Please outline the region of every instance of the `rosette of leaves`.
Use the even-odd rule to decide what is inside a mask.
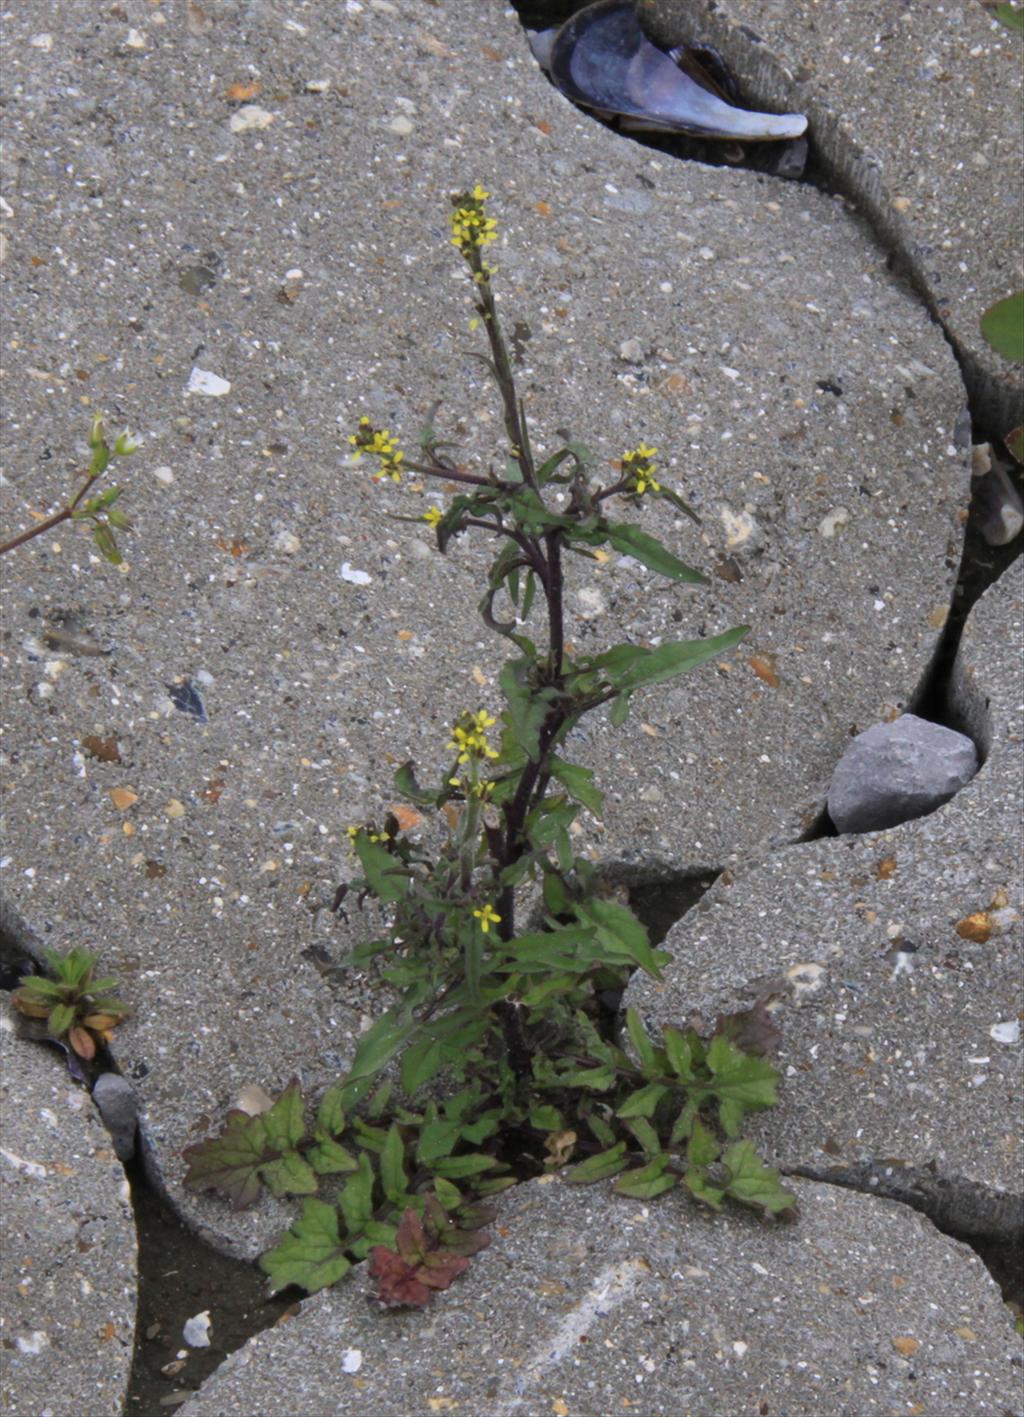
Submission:
[[[118,981],[114,976],[95,978],[98,956],[85,948],[73,947],[65,956],[51,949],[44,952],[51,975],[24,975],[12,997],[13,1006],[26,1017],[40,1021],[45,1036],[66,1044],[83,1060],[92,1061],[98,1048],[110,1042],[114,1030],[130,1013],[129,1007],[117,997]]]

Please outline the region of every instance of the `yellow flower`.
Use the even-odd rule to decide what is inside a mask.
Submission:
[[[501,917],[488,902],[480,909],[474,909],[473,914],[480,922],[480,928],[483,933],[488,933],[491,924],[500,923]]]
[[[442,512],[437,506],[433,506],[422,514],[422,519],[427,522],[432,529],[437,527],[442,518]]]
[[[654,476],[656,466],[654,459],[658,450],[641,442],[636,449],[624,453],[621,461],[624,476],[630,479],[632,484],[629,489],[633,493],[640,495],[649,490],[657,492],[661,490],[661,485]]]
[[[454,210],[450,218],[452,235],[451,242],[466,256],[497,239],[497,221],[487,216],[484,203],[490,195],[477,183],[472,192],[455,195],[452,199]]]

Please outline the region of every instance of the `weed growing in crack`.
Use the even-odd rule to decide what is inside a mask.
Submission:
[[[65,955],[49,949],[44,953],[52,974],[23,976],[11,1002],[21,1014],[35,1023],[34,1036],[65,1043],[78,1057],[88,1062],[96,1056],[97,1050],[111,1041],[113,1031],[130,1013],[128,1006],[117,996],[118,982],[115,977],[94,978],[98,956],[83,948],[74,947]]]
[[[410,761],[395,773],[397,790],[418,809],[439,812],[449,829],[436,857],[404,835],[396,815],[348,830],[360,874],[343,889],[380,901],[391,921],[387,935],[354,949],[347,963],[377,963],[398,1000],[361,1039],[349,1072],[326,1092],[310,1125],[297,1080],[260,1116],[232,1110],[219,1135],[187,1148],[187,1188],[218,1191],[240,1208],[255,1202],[261,1189],[304,1198],[302,1216],[261,1262],[275,1292],[293,1283],[313,1292],[339,1280],[356,1261],[369,1257],[381,1303],[421,1306],[456,1277],[486,1241],[481,1201],[517,1183],[512,1162],[527,1153],[533,1173],[572,1164],[568,1181],[586,1183],[616,1177],[616,1192],[645,1201],[680,1185],[714,1210],[730,1199],[769,1215],[793,1214],[795,1201],[739,1134],[744,1116],[776,1102],[777,1071],[762,1056],[773,1032],[763,1012],[721,1020],[712,1036],[668,1028],[656,1043],[635,1011],[627,1013],[628,1049],[599,1030],[599,994],[621,989],[637,967],[656,977],[669,956],[651,948],[645,928],[627,906],[599,895],[593,865],[573,852],[571,830],[581,809],[600,815],[604,801],[590,771],[563,757],[569,735],[585,715],[607,705],[614,725],[625,723],[634,692],[689,671],[741,641],[748,627],[731,628],[711,638],[643,646],[626,643],[583,656],[566,644],[563,605],[566,558],[609,546],[673,581],[706,585],[706,579],[636,525],[611,519],[610,507],[654,497],[696,516],[658,477],[655,449],[644,444],[623,453],[617,478],[595,483],[584,448],[570,443],[539,463],[533,453],[492,291],[493,268],[485,257],[497,230],[479,187],[452,200],[451,239],[466,265],[490,351],[484,359],[500,395],[506,440],[503,474],[471,472],[447,457],[429,429],[418,460],[407,459],[394,435],[364,416],[349,439],[356,459],[367,457],[375,479],[400,482],[405,471],[459,485],[450,505],[424,514],[442,554],[457,535],[478,528],[500,544],[478,609],[484,621],[512,650],[498,677],[505,702],[498,713],[467,707],[450,730],[451,763],[435,785],[421,785]],[[515,920],[529,891],[542,902],[543,922],[523,932]],[[544,607],[546,641],[540,645],[523,630],[536,602]],[[516,613],[499,620],[495,602],[503,595]]]

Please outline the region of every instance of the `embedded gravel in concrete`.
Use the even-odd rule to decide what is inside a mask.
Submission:
[[[121,1417],[133,1352],[136,1296],[136,1239],[127,1181],[86,1090],[72,1082],[58,1051],[15,1040],[10,1014],[0,1012],[0,1135],[0,1180],[3,1196],[0,1213],[0,1407],[12,1417],[85,1417]]]
[[[637,0],[637,14],[653,38],[668,47],[692,34],[720,49],[753,100],[808,114],[812,139],[828,172],[850,191],[890,248],[903,260],[958,352],[976,417],[1000,436],[1019,425],[1024,415],[1022,372],[993,351],[980,335],[979,317],[988,306],[1024,286],[1024,184],[1021,180],[1021,133],[1024,128],[1022,40],[975,0],[946,5],[914,0],[895,7],[883,0],[825,7],[812,0]]]
[[[380,1313],[369,1302],[366,1272],[305,1304],[297,1319],[257,1336],[230,1358],[181,1410],[182,1417],[260,1417],[285,1409],[296,1417],[372,1413],[377,1417],[451,1411],[499,1417],[606,1417],[611,1413],[786,1413],[788,1417],[866,1417],[904,1411],[1003,1415],[1017,1410],[1020,1386],[1019,1343],[995,1285],[976,1256],[903,1206],[807,1182],[796,1182],[801,1212],[795,1225],[763,1226],[751,1217],[732,1214],[707,1220],[676,1191],[647,1206],[612,1196],[606,1187],[574,1188],[551,1177],[516,1189],[502,1203],[493,1244],[427,1312]]]
[[[775,1163],[907,1200],[961,1233],[992,1235],[1018,1247],[1024,1234],[1024,1146],[1019,1123],[1024,1109],[1024,1075],[1020,1020],[1024,1013],[1024,885],[1021,848],[1022,628],[1024,565],[1019,559],[975,606],[966,627],[953,680],[955,713],[987,758],[974,780],[934,814],[884,832],[822,840],[785,850],[721,883],[673,929],[664,945],[674,956],[661,984],[635,975],[626,997],[654,1025],[675,1023],[695,1012],[710,1020],[765,998],[783,1035],[777,1060],[785,1073],[782,1102],[749,1131]]]

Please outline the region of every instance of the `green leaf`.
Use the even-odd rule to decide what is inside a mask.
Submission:
[[[670,502],[675,508],[683,513],[697,524],[701,524],[701,518],[690,506],[671,489],[663,485],[659,492],[654,495]]]
[[[980,321],[981,332],[989,344],[1003,357],[1013,363],[1024,363],[1024,291],[1019,291],[991,305],[982,315]]]
[[[461,1205],[463,1200],[462,1194],[452,1182],[440,1176],[434,1176],[433,1181],[433,1190],[438,1200],[446,1211],[453,1211]]]
[[[421,788],[416,780],[413,760],[407,760],[396,771],[393,778],[396,789],[403,797],[417,805],[424,806],[438,805],[443,793],[431,792]]]
[[[663,1153],[641,1168],[629,1172],[616,1183],[614,1191],[618,1194],[642,1200],[651,1199],[675,1187],[679,1181],[679,1177],[673,1172],[665,1173],[670,1158]]]
[[[119,565],[123,564],[123,558],[117,546],[115,538],[109,525],[103,522],[97,522],[93,529],[93,540],[100,553],[110,564]]]
[[[714,1135],[700,1120],[695,1119],[686,1150],[687,1163],[692,1167],[706,1167],[719,1158],[721,1147]]]
[[[554,476],[562,462],[571,457],[576,459],[576,452],[568,446],[564,446],[537,468],[535,476],[538,486],[543,487]]]
[[[721,1160],[728,1169],[730,1178],[725,1192],[740,1203],[774,1214],[796,1206],[796,1197],[784,1189],[776,1171],[764,1165],[750,1141],[739,1141],[728,1147]]]
[[[669,1145],[673,1147],[678,1145],[689,1137],[700,1105],[700,1099],[696,1097],[690,1097],[681,1110],[674,1124],[669,1137]]]
[[[552,690],[537,691],[531,688],[527,680],[528,661],[524,659],[507,660],[500,671],[499,680],[506,702],[502,717],[512,734],[514,743],[532,761],[538,761],[540,753],[539,734],[549,708],[552,696]]]
[[[643,1068],[647,1071],[652,1071],[656,1069],[657,1062],[655,1050],[642,1020],[636,1009],[631,1007],[627,1009],[626,1020],[628,1034],[634,1050]]]
[[[359,1158],[358,1169],[349,1179],[339,1194],[339,1206],[349,1232],[356,1233],[362,1230],[370,1219],[374,1208],[373,1204],[374,1174],[369,1156],[364,1151]]]
[[[723,1188],[711,1185],[703,1169],[691,1168],[685,1173],[684,1182],[694,1198],[716,1210],[720,1209],[724,1193]]]
[[[443,1065],[443,1056],[441,1043],[437,1039],[427,1038],[410,1045],[402,1055],[400,1067],[401,1084],[403,1089],[410,1097],[421,1087],[432,1080],[438,1073]]]
[[[666,1027],[663,1032],[663,1045],[671,1069],[682,1082],[690,1082],[693,1077],[693,1065],[692,1052],[688,1039],[677,1030],[671,1027]]]
[[[269,1147],[282,1152],[295,1148],[302,1140],[305,1133],[304,1108],[299,1081],[294,1077],[269,1111],[260,1114]]]
[[[595,951],[595,958],[611,964],[629,963],[637,965],[654,978],[660,978],[660,971],[655,957],[649,946],[646,928],[629,908],[614,901],[591,897],[575,904],[575,912],[582,921],[591,923],[595,928],[595,940],[601,951]]]
[[[611,1148],[615,1143],[615,1134],[613,1130],[604,1119],[593,1112],[587,1112],[585,1116],[581,1116],[581,1120],[585,1120],[586,1124],[598,1142],[605,1148]]]
[[[379,843],[372,842],[365,831],[361,831],[353,839],[354,848],[371,892],[384,904],[392,904],[404,899],[409,893],[409,877],[400,860]]]
[[[571,1184],[589,1184],[617,1175],[629,1165],[626,1141],[621,1141],[611,1148],[587,1159],[571,1168],[565,1179]]]
[[[670,1089],[665,1085],[656,1083],[649,1083],[630,1096],[616,1111],[616,1116],[623,1119],[636,1117],[649,1118],[653,1116],[658,1105]]]
[[[556,1108],[550,1105],[542,1105],[532,1109],[529,1115],[529,1122],[531,1126],[541,1131],[556,1131],[564,1128],[564,1120],[561,1112]]]
[[[706,1056],[707,1065],[714,1078],[710,1085],[719,1103],[719,1120],[727,1136],[737,1136],[745,1112],[765,1109],[777,1103],[778,1072],[767,1060],[740,1052],[722,1035],[716,1035],[708,1046]]]
[[[418,1021],[405,1016],[403,1010],[397,1007],[387,1011],[361,1038],[340,1095],[341,1103],[350,1108],[369,1091],[375,1078],[414,1036],[420,1029]]]
[[[749,632],[749,626],[742,625],[705,639],[667,643],[645,652],[643,658],[612,683],[623,692],[631,693],[639,687],[659,683],[688,672],[740,642]]]
[[[706,576],[686,565],[666,549],[660,541],[644,532],[640,527],[630,523],[609,523],[603,528],[607,540],[616,550],[633,557],[650,569],[674,580],[686,583],[705,585],[709,583]]]
[[[324,1094],[318,1108],[316,1120],[317,1134],[328,1137],[336,1137],[344,1131],[346,1123],[346,1117],[343,1105],[346,1081],[344,1077],[330,1086]]]
[[[604,796],[593,784],[593,770],[565,762],[553,755],[550,762],[551,774],[575,800],[579,802],[596,816],[600,817],[604,807]]]
[[[457,1119],[430,1120],[423,1126],[417,1142],[416,1159],[418,1164],[428,1168],[433,1168],[437,1161],[449,1157],[461,1135],[461,1121]]]
[[[996,6],[993,13],[1000,22],[1013,31],[1024,34],[1024,8],[1008,3],[1004,3]]]
[[[280,1198],[286,1195],[308,1195],[315,1194],[319,1188],[315,1169],[295,1151],[290,1150],[278,1159],[264,1163],[260,1169],[261,1176],[268,1188],[275,1197]]]
[[[386,1198],[396,1205],[406,1193],[408,1184],[404,1166],[405,1149],[401,1134],[397,1126],[393,1123],[388,1132],[387,1139],[380,1155],[380,1170],[381,1184]]]
[[[308,1153],[308,1161],[317,1175],[347,1174],[357,1169],[358,1163],[353,1155],[333,1139],[328,1137],[318,1142]]]
[[[63,996],[62,988],[57,982],[39,974],[20,977],[19,983],[21,987],[19,992],[24,992],[33,1002],[48,1003],[60,1001]]]
[[[654,1156],[660,1154],[663,1149],[658,1134],[650,1122],[646,1118],[638,1117],[627,1121],[626,1125],[637,1141],[642,1151],[648,1156]]]
[[[338,1230],[338,1215],[333,1207],[318,1199],[304,1200],[302,1216],[272,1250],[261,1256],[259,1263],[270,1279],[270,1294],[276,1293],[292,1284],[296,1284],[311,1294],[335,1283],[345,1275],[351,1266]]]
[[[264,1162],[270,1160],[262,1118],[251,1116],[239,1110],[230,1110],[227,1115],[220,1135],[186,1147],[183,1154],[189,1165],[184,1181],[186,1189],[197,1191],[217,1190],[232,1202],[234,1209],[240,1210],[254,1203],[261,1189],[260,1169]]]
[[[617,1079],[616,1071],[609,1064],[583,1069],[574,1069],[559,1076],[559,1083],[564,1086],[581,1088],[597,1092],[604,1092],[613,1086]]]
[[[495,1158],[482,1154],[473,1153],[464,1155],[435,1160],[432,1168],[435,1174],[453,1180],[478,1175],[499,1165]]]
[[[61,1037],[74,1025],[77,1011],[73,1005],[61,1003],[54,1006],[49,1013],[47,1021],[47,1030],[53,1037]]]

